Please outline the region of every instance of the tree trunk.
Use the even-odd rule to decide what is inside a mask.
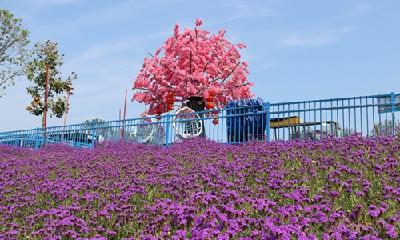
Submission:
[[[191,97],[187,100],[189,100],[186,106],[197,112],[200,111],[204,111],[205,109],[205,103],[203,97]]]
[[[47,138],[46,134],[47,122],[47,116],[48,104],[49,86],[49,67],[47,63],[46,65],[45,82],[45,96],[43,112],[42,124],[42,128],[44,131],[43,135],[44,141],[44,145],[46,145]]]
[[[196,97],[191,97],[188,99],[187,106],[196,112],[203,111],[205,110],[205,103],[203,97],[195,96]],[[204,120],[202,119],[201,121],[203,126],[202,131],[200,135],[202,137],[206,137],[205,130]],[[199,117],[202,118],[204,117],[204,113],[198,113]]]
[[[42,127],[43,128],[45,129],[47,126],[47,119],[48,101],[48,96],[49,88],[48,90],[49,84],[49,66],[50,65],[46,64],[45,81],[45,93],[44,106],[43,110]]]

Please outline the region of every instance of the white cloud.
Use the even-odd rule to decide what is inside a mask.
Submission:
[[[135,43],[135,41],[131,41],[127,40],[125,41],[121,41],[113,43],[110,42],[102,44],[97,44],[93,45],[87,49],[73,61],[76,62],[81,62],[88,61],[93,59],[102,58],[121,52],[126,51],[133,48]]]
[[[110,56],[130,51],[142,49],[142,48],[148,41],[156,39],[162,39],[166,38],[171,31],[171,29],[154,32],[153,34],[149,34],[145,36],[141,36],[125,37],[124,39],[116,40],[111,40],[104,42],[97,43],[93,44],[87,48],[77,56],[69,60],[70,65],[75,65],[83,63],[95,59],[106,59]],[[151,49],[150,52],[155,51],[155,49]]]
[[[33,0],[31,1],[37,4],[57,4],[55,5],[62,4],[76,4],[81,2],[84,0]]]
[[[282,38],[280,41],[281,45],[289,47],[304,47],[321,46],[330,44],[339,41],[343,35],[352,31],[356,28],[353,27],[347,27],[331,30],[326,30],[314,33],[298,34],[291,34]]]
[[[262,4],[258,2],[246,1],[242,1],[238,0],[236,1],[230,1],[231,4],[234,9],[234,14],[228,19],[232,21],[236,20],[248,18],[261,18],[269,16],[275,16],[277,15],[275,11],[273,11],[272,7],[266,3]]]
[[[278,66],[278,63],[276,62],[268,62],[260,64],[260,68],[264,70],[266,70],[274,68]]]
[[[352,6],[348,12],[344,15],[349,17],[358,15],[364,13],[368,11],[372,8],[372,4],[369,2],[358,2]]]
[[[259,19],[267,17],[275,16],[279,15],[273,3],[275,1],[260,1],[238,0],[221,0],[216,2],[216,7],[224,10],[222,13],[208,23],[209,24],[214,22],[215,25],[223,25],[232,22],[245,19]]]
[[[320,34],[321,35],[305,36],[294,36],[286,37],[281,40],[282,45],[293,47],[298,46],[319,46],[328,44],[337,41],[337,37],[332,35]]]

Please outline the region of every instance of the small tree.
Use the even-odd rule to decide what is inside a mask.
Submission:
[[[194,29],[186,29],[182,32],[179,31],[179,26],[176,24],[173,36],[167,39],[163,46],[155,51],[150,58],[145,58],[143,65],[133,85],[133,89],[137,90],[132,99],[149,105],[148,114],[158,114],[171,110],[171,103],[176,101],[184,101],[193,98],[201,99],[206,97],[212,106],[223,106],[230,100],[248,98],[252,96],[250,88],[253,84],[249,82],[247,78],[248,72],[246,62],[241,60],[240,49],[245,48],[244,44],[233,44],[224,37],[225,31],[221,30],[215,35],[205,30],[200,29],[202,22],[200,19],[196,20]]]
[[[46,128],[46,117],[47,109],[51,111],[50,117],[55,116],[60,119],[67,110],[66,98],[66,94],[72,95],[73,88],[72,86],[72,82],[77,76],[73,71],[67,79],[62,78],[59,69],[63,64],[63,59],[64,55],[59,53],[56,43],[47,40],[44,44],[38,43],[35,46],[33,53],[33,60],[28,63],[26,71],[27,77],[34,85],[27,88],[27,92],[32,96],[33,100],[26,108],[30,113],[37,116],[41,115],[43,116],[42,123],[42,127]],[[48,78],[48,98],[46,103],[46,75]]]
[[[398,123],[391,121],[393,120],[384,120],[384,121],[374,124],[374,126],[371,132],[371,133],[373,136],[382,135],[389,135],[393,134],[398,135],[400,134],[400,121],[396,122]]]
[[[25,64],[27,55],[28,35],[28,31],[22,28],[21,23],[21,19],[13,17],[15,16],[7,10],[0,9],[0,97],[4,94],[4,90],[9,86],[14,84],[15,78],[23,74],[23,68]]]
[[[104,126],[105,124],[105,120],[99,118],[95,118],[93,119],[84,121],[82,124],[85,126],[83,127],[91,128],[99,126]]]
[[[349,135],[355,134],[355,130],[351,128],[346,128],[346,127],[342,129],[342,136],[344,137],[351,136]]]
[[[109,134],[111,130],[108,127],[108,125],[105,120],[98,118],[93,118],[95,119],[87,120],[82,123],[84,128],[92,129],[96,128],[95,133],[96,131],[96,135],[101,135],[104,137],[108,132]]]

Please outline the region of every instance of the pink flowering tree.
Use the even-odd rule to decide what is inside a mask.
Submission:
[[[178,25],[175,26],[173,35],[166,40],[163,46],[155,51],[155,53],[144,59],[144,63],[133,84],[134,93],[133,100],[149,105],[148,114],[159,114],[172,110],[168,104],[172,102],[181,102],[195,98],[207,99],[212,102],[211,107],[222,107],[230,100],[249,98],[253,96],[249,89],[254,84],[249,82],[247,77],[248,73],[246,62],[242,60],[239,50],[246,47],[243,43],[234,44],[225,39],[225,31],[221,30],[216,34],[212,34],[205,30],[200,29],[202,21],[197,18],[194,29],[186,29],[181,33]]]

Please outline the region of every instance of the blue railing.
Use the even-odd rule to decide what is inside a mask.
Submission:
[[[257,105],[238,105],[229,108],[196,112],[179,111],[173,114],[169,113],[161,116],[149,116],[124,120],[101,122],[92,125],[80,124],[23,130],[4,132],[0,132],[0,144],[26,147],[39,148],[47,144],[58,143],[66,144],[74,147],[91,148],[104,141],[110,141],[120,140],[151,144],[168,145],[186,138],[201,136],[215,141],[229,143],[240,143],[254,141],[268,141],[302,139],[310,139],[317,140],[326,136],[342,137],[355,133],[371,136],[383,134],[395,134],[399,126],[400,94],[391,93],[378,95],[346,98],[325,99],[295,102],[270,103],[268,102]]]
[[[359,133],[365,136],[370,136],[382,134],[388,135],[396,133],[396,128],[399,124],[400,94],[391,93],[387,94],[346,98],[324,99],[307,101],[279,103],[271,104],[270,109],[270,113],[271,119],[286,119],[293,116],[297,117],[297,123],[292,126],[288,126],[284,124],[277,124],[271,121],[272,131],[271,136],[273,140],[287,140],[293,138],[301,138],[305,137],[314,138],[319,138],[315,135],[334,135],[340,137],[355,133]]]

